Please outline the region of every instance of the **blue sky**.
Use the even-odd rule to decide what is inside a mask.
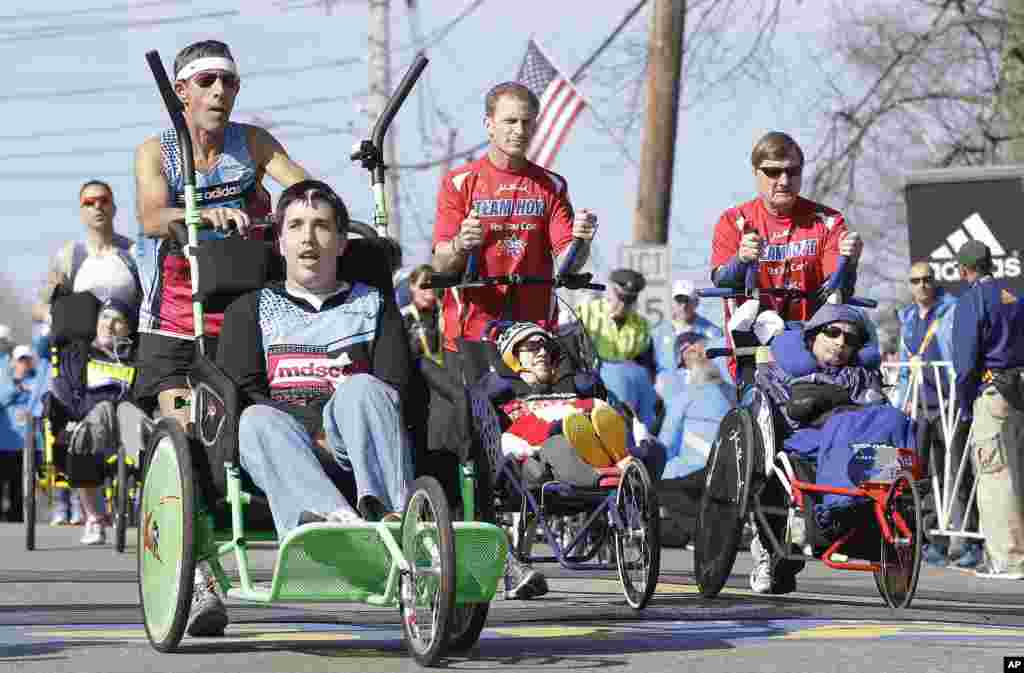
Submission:
[[[347,200],[354,217],[369,220],[372,206],[366,172],[348,161],[348,151],[371,124],[360,107],[367,84],[366,44],[367,4],[354,0],[337,3],[330,14],[301,0],[136,0],[87,0],[60,2],[7,0],[0,11],[0,55],[5,71],[0,103],[0,179],[5,184],[0,246],[6,253],[2,272],[27,298],[43,276],[49,255],[64,240],[80,235],[76,190],[85,178],[99,177],[112,183],[120,209],[114,225],[122,234],[136,235],[131,152],[141,140],[167,126],[167,117],[143,58],[146,50],[158,48],[168,69],[178,49],[197,39],[216,38],[229,42],[240,66],[243,83],[236,107],[236,120],[269,119],[291,155],[315,175],[332,183]],[[681,115],[677,145],[671,241],[676,264],[698,265],[706,261],[713,224],[723,209],[752,195],[753,183],[747,160],[752,142],[767,129],[788,129],[808,149],[814,146],[813,120],[804,119],[802,101],[816,83],[810,50],[825,15],[809,0],[783,17],[775,45],[799,76],[790,82],[786,93],[746,84],[719,102],[698,105]],[[516,3],[485,2],[427,52],[432,60],[417,95],[452,118],[459,131],[458,148],[482,141],[482,95],[493,83],[515,77],[528,38],[533,34],[565,70],[574,71],[624,15],[634,0],[614,2],[520,0]],[[583,112],[552,168],[568,178],[574,205],[593,209],[600,217],[599,250],[607,266],[614,266],[621,246],[631,241],[637,174],[590,112]],[[403,242],[407,262],[426,261],[439,172],[435,169],[407,174],[402,181],[404,204]],[[400,161],[411,164],[442,153],[441,148],[424,148],[418,115],[419,98],[410,98],[397,121]],[[473,3],[469,0],[421,0],[420,27],[428,37]],[[395,84],[413,55],[404,1],[392,0]],[[631,150],[639,159],[638,137]],[[645,12],[634,21],[645,27]]]

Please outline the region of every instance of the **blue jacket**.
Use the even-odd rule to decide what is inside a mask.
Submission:
[[[675,370],[679,366],[678,355],[675,351],[675,344],[678,333],[672,320],[662,320],[657,327],[652,330],[651,336],[654,353],[656,373]],[[704,335],[710,341],[717,341],[722,339],[724,335],[723,331],[712,322],[700,315],[696,315],[694,324],[689,331]]]
[[[15,381],[8,366],[0,377],[0,404],[3,408],[3,412],[0,416],[0,453],[20,451],[23,447],[27,433],[30,427],[31,405],[36,376],[35,371],[30,372],[25,378]]]
[[[953,315],[957,302],[957,298],[938,288],[936,297],[937,302],[929,311],[924,319],[920,318],[917,304],[913,303],[897,312],[900,326],[899,359],[903,362],[908,361],[918,353],[925,336],[933,321],[940,321],[928,346],[921,355],[923,361],[953,361]],[[935,376],[932,368],[926,368],[920,393],[928,409],[938,409],[938,400]],[[909,394],[910,368],[903,367],[899,370],[898,389],[895,406],[902,409]],[[945,384],[946,379],[940,379],[943,383],[943,394],[948,399],[949,391]]]
[[[882,392],[881,376],[877,370],[861,363],[872,362],[877,358],[877,350],[870,345],[864,347],[855,357],[851,365],[843,367],[821,367],[804,342],[804,336],[802,330],[787,330],[773,339],[771,349],[775,363],[759,366],[756,375],[757,383],[773,401],[792,430],[798,429],[800,424],[787,416],[785,406],[791,396],[793,384],[801,382],[827,383],[841,386],[846,389],[855,405],[867,405],[881,403],[886,400]]]
[[[715,440],[721,420],[735,404],[736,396],[735,388],[730,384],[722,382],[707,382],[688,386],[666,402],[665,420],[658,437],[660,442],[666,447],[668,462],[662,478],[681,478],[705,466],[710,448]]]
[[[957,393],[963,420],[971,418],[973,404],[979,393],[984,373],[988,370],[1008,369],[1024,365],[1024,327],[1024,305],[1008,282],[991,276],[978,278],[960,297],[953,319],[953,360],[956,373]]]

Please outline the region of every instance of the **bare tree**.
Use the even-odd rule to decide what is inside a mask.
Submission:
[[[681,104],[684,110],[697,108],[701,105],[735,98],[740,85],[752,83],[769,83],[776,72],[772,43],[780,17],[782,0],[697,0],[686,4]],[[585,85],[596,107],[612,127],[620,129],[624,138],[637,138],[645,102],[643,98],[649,33],[646,21],[636,20],[621,36],[616,49],[610,50],[587,74]],[[642,16],[647,20],[650,10],[649,5]]]
[[[821,119],[820,144],[808,156],[814,168],[808,195],[843,209],[865,238],[867,251],[860,275],[874,290],[888,289],[894,300],[907,270],[906,214],[902,196],[902,175],[909,169],[987,164],[1001,159],[1012,136],[999,98],[1005,89],[1002,68],[1007,32],[1007,14],[1000,0],[910,0],[868,3],[835,2],[831,10],[832,21],[827,50],[821,56],[825,86],[808,117]]]

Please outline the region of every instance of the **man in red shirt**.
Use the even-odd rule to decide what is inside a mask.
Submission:
[[[799,196],[805,155],[794,139],[783,132],[769,132],[758,141],[752,150],[751,159],[758,197],[725,211],[716,224],[712,246],[712,281],[719,287],[742,287],[749,264],[758,263],[758,288],[785,287],[811,293],[817,292],[837,267],[839,255],[849,256],[851,268],[846,290],[852,290],[856,266],[863,245],[857,233],[849,231],[841,212]],[[777,311],[785,320],[805,320],[811,317],[818,302],[806,299],[761,296],[764,307]]]
[[[555,264],[562,264],[573,237],[582,241],[570,271],[581,269],[589,255],[589,247],[597,228],[597,217],[586,209],[574,214],[565,178],[528,161],[527,151],[536,128],[540,105],[538,97],[523,84],[507,81],[492,88],[486,96],[484,124],[490,143],[486,156],[451,171],[444,177],[438,201],[433,241],[433,267],[440,273],[463,272],[471,255],[476,257],[476,271],[481,277],[511,274],[553,277]],[[489,320],[504,319],[535,322],[546,328],[554,328],[556,312],[551,287],[540,285],[514,287],[477,288],[445,293],[443,304],[443,330],[446,350],[455,351],[457,337],[478,342]]]
[[[844,292],[851,295],[855,283],[856,267],[863,245],[857,233],[849,231],[841,212],[799,196],[804,160],[802,149],[790,135],[780,132],[769,132],[756,143],[750,155],[758,197],[723,212],[716,225],[712,245],[712,281],[719,287],[744,287],[747,268],[754,263],[758,263],[757,284],[759,288],[773,287],[797,289],[812,295],[806,299],[760,295],[761,306],[775,311],[786,320],[808,320],[826,297],[813,297],[825,284],[828,277],[836,271],[840,255],[850,259]],[[751,588],[758,593],[784,594],[795,590],[795,575],[804,564],[785,561],[776,564],[760,533],[756,531],[750,547],[755,565],[750,577]],[[736,374],[734,361],[729,368]],[[727,305],[726,323],[730,312]]]

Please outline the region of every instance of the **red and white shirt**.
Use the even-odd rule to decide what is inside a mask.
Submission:
[[[774,216],[765,207],[761,199],[757,198],[725,211],[716,224],[712,246],[711,267],[715,269],[729,262],[738,252],[744,232],[755,231],[760,234],[764,244],[759,261],[758,288],[791,288],[813,293],[822,286],[827,276],[836,271],[839,255],[839,243],[847,232],[845,220],[840,212],[799,196],[790,214],[786,216]],[[814,308],[813,302],[802,299],[791,299],[787,302],[784,298],[762,295],[760,300],[764,308],[777,311],[785,320],[808,320]]]
[[[449,172],[443,180],[438,199],[433,246],[450,241],[458,234],[462,222],[474,209],[482,223],[484,236],[483,245],[478,251],[477,272],[480,277],[516,274],[552,277],[554,272],[554,257],[566,249],[572,238],[573,209],[569,201],[567,183],[562,176],[530,163],[520,170],[498,169],[486,156]],[[503,319],[537,322],[547,329],[556,323],[556,310],[551,286],[534,285],[530,286],[482,288],[463,290],[445,292],[442,317],[445,348],[454,351],[457,336],[479,341],[488,320]],[[506,295],[511,291],[516,292],[511,305],[506,307]]]

